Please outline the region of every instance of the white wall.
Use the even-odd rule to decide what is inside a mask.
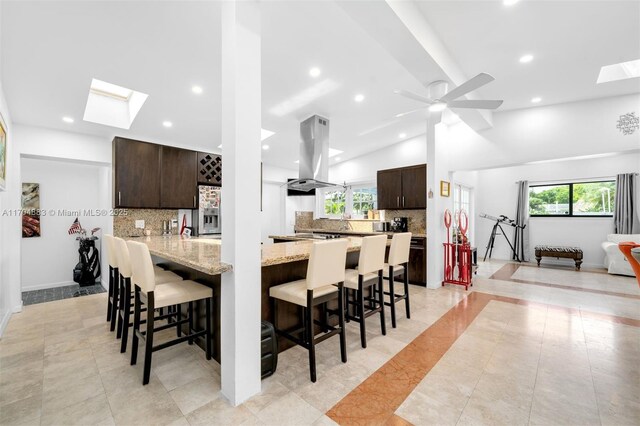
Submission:
[[[474,170],[520,164],[535,161],[634,150],[640,148],[640,131],[630,136],[624,136],[616,127],[619,116],[632,111],[639,112],[640,102],[640,94],[623,96],[493,113],[493,128],[476,133],[463,123],[457,124],[450,127],[451,154],[455,159],[454,170]]]
[[[505,215],[511,218],[515,218],[517,191],[516,181],[527,180],[532,184],[538,183],[570,181],[575,180],[606,177],[615,177],[616,174],[640,171],[640,154],[632,153],[608,157],[517,166],[478,171],[475,197],[477,214],[486,213],[494,216]],[[600,246],[608,234],[613,232],[613,222],[611,218],[548,217],[531,217],[529,224],[529,253],[533,258],[533,246],[543,244],[577,246],[584,250],[584,266],[599,267],[603,266],[604,253]],[[477,223],[476,231],[478,252],[479,258],[483,256],[494,222],[480,218],[476,215],[473,219]],[[492,258],[501,259],[510,259],[510,249],[502,236],[497,236]],[[509,227],[504,227],[509,237],[513,242],[513,230]]]
[[[78,220],[87,231],[97,227],[104,229],[109,227],[110,217],[86,214],[86,210],[100,211],[103,207],[102,201],[108,195],[109,188],[104,181],[105,172],[109,167],[90,164],[73,163],[66,161],[29,158],[22,158],[21,165],[22,182],[40,183],[40,208],[50,213],[41,217],[41,237],[23,238],[21,244],[22,292],[32,290],[72,284],[72,271],[78,260],[78,243],[75,239],[75,235],[68,235],[68,229],[76,217],[76,213],[70,216],[59,214],[60,210],[79,211]],[[102,232],[95,234],[99,237],[98,248],[102,254]]]

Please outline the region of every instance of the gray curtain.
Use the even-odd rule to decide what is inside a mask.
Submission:
[[[637,203],[636,196],[637,184],[636,173],[617,174],[616,183],[615,207],[613,216],[614,222],[614,233],[619,234],[633,234],[637,221]]]
[[[518,193],[515,222],[517,226],[514,230],[514,242],[515,252],[513,256],[514,261],[517,258],[522,261],[526,261],[529,257],[529,236],[528,229],[529,211],[528,194],[529,188],[528,181],[518,181]]]

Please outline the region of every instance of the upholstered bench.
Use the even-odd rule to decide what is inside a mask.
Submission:
[[[537,261],[537,265],[540,266],[540,264],[542,257],[567,258],[575,260],[575,266],[576,270],[580,270],[581,265],[583,257],[583,250],[577,247],[553,246],[535,246],[535,256]]]

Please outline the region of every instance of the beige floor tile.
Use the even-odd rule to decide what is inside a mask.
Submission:
[[[195,357],[187,361],[177,358],[172,362],[157,366],[152,364],[152,369],[166,389],[170,391],[193,381],[197,379],[204,378],[213,382],[221,383],[219,377],[214,377],[211,371],[203,366]]]
[[[530,415],[530,424],[535,425],[546,426],[551,424],[558,425],[600,425],[600,420],[598,410],[595,404],[582,404],[575,402],[575,398],[568,397],[562,392],[535,390]]]
[[[98,374],[97,366],[91,349],[86,348],[70,352],[66,352],[53,355],[45,356],[44,361],[44,379],[71,378],[80,379]]]
[[[261,392],[257,395],[254,396],[244,403],[243,406],[250,410],[253,414],[257,414],[261,410],[268,405],[288,393],[289,389],[281,383],[273,376],[262,380]]]
[[[47,414],[42,416],[41,425],[50,425],[54,426],[59,425],[115,425],[114,421],[108,401],[105,394],[102,393],[96,396],[61,409],[53,411]]]
[[[0,424],[4,425],[27,424],[39,424],[40,422],[42,403],[42,399],[41,395],[36,395],[30,397],[6,404],[0,405]]]
[[[514,403],[507,397],[506,399],[497,399],[488,394],[482,393],[477,386],[464,409],[461,417],[468,417],[480,421],[485,424],[498,425],[525,425],[529,423],[530,404]]]
[[[166,425],[178,420],[183,416],[177,405],[166,390],[155,377],[148,385],[143,386],[140,382],[107,395],[116,424],[121,425],[146,425],[150,424],[159,425]]]
[[[245,406],[233,407],[226,401],[222,398],[219,398],[190,413],[186,418],[191,426],[201,425],[237,425],[255,418],[254,416]]]
[[[257,413],[257,417],[266,424],[283,425],[308,425],[312,424],[321,417],[323,413],[314,408],[309,404],[293,392],[290,392],[279,399],[273,402]]]
[[[104,390],[100,376],[96,374],[92,376],[80,378],[67,378],[45,379],[43,386],[42,399],[42,417],[50,415],[72,405],[85,401],[93,397],[104,394]]]
[[[401,417],[415,425],[455,425],[467,401],[467,398],[454,397],[448,398],[447,397],[436,399],[435,394],[441,391],[436,391],[428,394],[418,390],[413,392],[404,402],[396,412]]]
[[[220,396],[220,377],[203,377],[182,385],[170,391],[169,393],[180,409],[184,416],[198,408],[212,401]]]
[[[327,375],[315,383],[310,382],[306,385],[301,387],[294,391],[299,396],[312,406],[321,412],[326,412],[349,393],[354,387],[349,386]]]

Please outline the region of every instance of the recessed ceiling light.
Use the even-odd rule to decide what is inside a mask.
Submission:
[[[295,160],[297,161],[294,161],[294,163],[299,164],[299,160]]]
[[[320,76],[321,72],[320,68],[314,67],[309,70],[309,74],[310,76],[315,78],[319,76]]]
[[[434,112],[439,112],[444,110],[447,106],[447,104],[443,102],[437,102],[428,107],[429,111]]]
[[[330,158],[340,154],[344,152],[341,150],[336,149],[332,148],[329,148],[329,156]]]
[[[402,139],[405,138],[406,138],[407,134],[405,133],[401,133],[397,136]]]
[[[334,161],[340,161],[340,159],[342,158],[338,157],[333,158],[336,160]]]
[[[201,86],[193,85],[191,89],[193,93],[197,94],[201,94],[203,91],[202,87]]]
[[[631,61],[609,65],[601,67],[601,69],[597,80],[597,84],[627,79],[640,77],[640,59]]]
[[[363,94],[356,94],[354,98],[355,102],[362,102],[364,99],[365,98]]]
[[[528,63],[532,61],[534,57],[530,54],[525,54],[527,55],[523,55],[519,60],[520,63]]]
[[[267,144],[263,145],[262,144],[262,149],[264,150],[268,150],[270,148],[269,145],[265,145]]]
[[[218,145],[218,148],[221,149],[222,149],[222,144]]]
[[[263,141],[268,138],[275,134],[275,132],[261,128],[261,141]]]
[[[535,97],[531,99],[532,104],[533,103],[538,103],[542,101],[541,97]]]
[[[503,4],[506,6],[511,6],[519,2],[519,0],[503,0]]]
[[[74,119],[70,117],[66,116],[62,118],[63,121],[67,123],[73,123],[74,121]]]
[[[162,125],[165,127],[169,128],[172,127],[173,123],[170,121],[163,121]]]

